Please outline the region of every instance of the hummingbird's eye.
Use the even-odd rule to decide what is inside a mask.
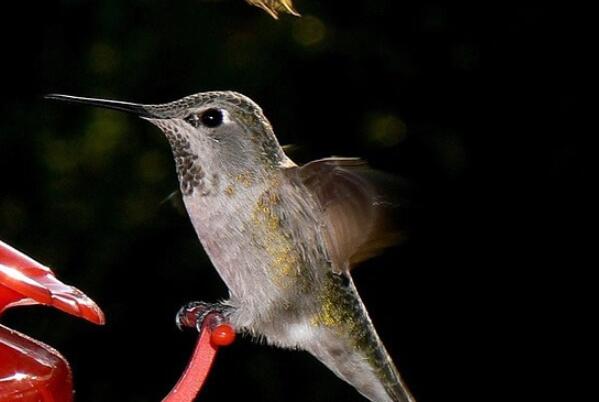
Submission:
[[[223,116],[222,112],[218,109],[209,109],[203,112],[200,117],[202,124],[210,128],[215,128],[222,124],[223,120]]]
[[[192,126],[197,128],[201,125],[211,128],[215,128],[222,124],[223,118],[222,112],[218,109],[212,108],[205,111],[200,115],[193,113],[186,117],[184,120]]]

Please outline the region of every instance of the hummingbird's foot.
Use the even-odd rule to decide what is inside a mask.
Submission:
[[[223,303],[190,302],[182,307],[178,312],[176,316],[176,325],[181,330],[184,328],[196,328],[199,332],[204,324],[208,325],[212,328],[224,323],[228,322],[228,316],[234,308]]]

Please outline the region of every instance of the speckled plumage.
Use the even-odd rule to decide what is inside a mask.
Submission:
[[[331,159],[312,162],[299,168],[285,155],[260,107],[243,95],[231,92],[208,92],[194,95],[164,105],[145,105],[57,96],[62,99],[133,111],[162,129],[171,145],[185,205],[200,241],[230,292],[228,320],[238,329],[277,346],[308,351],[369,399],[376,402],[414,402],[378,336],[350,276],[351,253],[363,252],[370,232],[374,232],[379,202],[363,178],[351,170],[359,164],[349,159]],[[223,123],[216,127],[191,126],[185,119],[192,114],[201,116],[208,108],[222,111]]]

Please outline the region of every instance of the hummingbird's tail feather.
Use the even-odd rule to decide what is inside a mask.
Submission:
[[[308,347],[308,351],[316,357],[339,377],[355,387],[360,393],[373,402],[416,402],[402,379],[391,358],[384,347],[350,278],[349,286],[337,287],[335,298],[342,297],[335,302],[343,304],[342,326],[332,326],[322,322],[319,329],[318,340]],[[329,314],[334,311],[328,311],[324,314]],[[334,317],[330,316],[324,320]]]

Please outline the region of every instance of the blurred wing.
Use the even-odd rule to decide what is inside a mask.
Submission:
[[[32,304],[50,305],[65,312],[88,320],[97,324],[104,324],[104,315],[98,306],[87,296],[76,288],[65,284],[58,280],[50,269],[15,249],[0,241],[0,313],[5,309],[12,306]]]
[[[248,3],[261,8],[270,14],[273,18],[278,19],[278,13],[281,12],[288,13],[299,17],[299,13],[294,9],[293,5],[292,0],[247,0]]]
[[[399,239],[399,231],[394,228],[392,216],[394,209],[399,205],[383,195],[383,189],[389,191],[389,185],[394,182],[391,177],[372,169],[362,160],[355,158],[326,158],[311,162],[296,169],[303,184],[310,190],[320,206],[324,216],[325,238],[334,270],[338,272],[347,271],[357,264],[381,252],[383,248],[395,244]]]

